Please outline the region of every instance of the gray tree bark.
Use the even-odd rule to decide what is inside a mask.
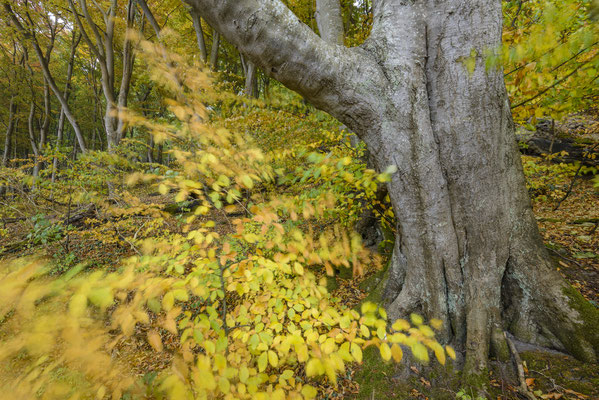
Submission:
[[[15,100],[15,95],[12,95],[10,100],[9,109],[9,117],[6,131],[5,136],[5,141],[4,145],[3,154],[0,166],[5,168],[8,164],[8,160],[10,155],[12,135],[15,127],[17,104]]]
[[[482,371],[492,350],[501,355],[506,346],[502,333],[507,330],[523,341],[566,351],[585,361],[596,361],[599,354],[599,313],[560,277],[540,238],[527,193],[501,68],[485,68],[487,52],[499,48],[502,31],[501,1],[417,0],[413,1],[381,0],[374,3],[372,36],[361,46],[349,49],[322,41],[278,0],[186,0],[198,14],[265,72],[342,122],[365,141],[379,168],[395,164],[398,168],[387,187],[398,222],[396,243],[385,292],[389,315],[395,318],[416,312],[445,321],[440,339],[459,348],[468,371]],[[474,54],[475,69],[470,73],[463,62]]]
[[[315,17],[321,38],[328,42],[340,45],[344,45],[344,29],[340,3],[340,0],[316,0],[316,8]]]
[[[245,76],[244,95],[249,98],[258,98],[259,94],[257,77],[257,73],[255,64],[250,60],[246,59],[241,52],[239,54],[240,58],[242,71]]]
[[[81,39],[81,34],[76,33],[76,30],[73,31],[71,46],[67,70],[66,82],[63,94],[64,99],[68,103],[70,92],[70,88],[73,71],[76,49]],[[61,146],[64,130],[65,110],[62,106],[60,112],[57,130],[56,145],[56,150]],[[57,170],[58,170],[58,158],[54,156],[53,160],[51,181],[55,182]]]
[[[9,117],[5,137],[3,153],[0,165],[0,167],[7,167],[10,155],[13,132],[15,130],[16,120],[17,105],[14,93],[11,97],[9,107]],[[7,191],[7,186],[0,184],[0,198],[4,197]]]
[[[192,13],[192,17],[194,29],[198,46],[200,53],[201,62],[206,63],[207,61],[207,52],[203,30],[200,16],[198,14]]]
[[[213,37],[211,49],[210,60],[210,65],[212,69],[212,70],[217,71],[218,69],[218,59],[220,43],[220,36],[219,32],[215,31],[213,31]]]

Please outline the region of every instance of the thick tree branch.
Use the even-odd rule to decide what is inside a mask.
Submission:
[[[372,112],[368,91],[360,91],[360,82],[368,81],[380,86],[382,72],[370,54],[359,48],[350,49],[326,43],[304,24],[279,0],[185,0],[192,8],[191,12],[198,14],[268,75],[276,79],[289,88],[299,93],[317,107],[331,114],[355,131],[365,131],[365,127],[358,127],[359,121],[369,120],[363,114]]]

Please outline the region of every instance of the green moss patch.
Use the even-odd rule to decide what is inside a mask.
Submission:
[[[528,370],[527,377],[535,378],[533,389],[542,391],[544,393],[550,393],[554,392],[564,394],[565,398],[578,398],[571,391],[577,392],[594,399],[599,398],[599,365],[590,363],[583,363],[569,356],[554,354],[534,352],[522,352],[521,357],[526,364]]]
[[[585,338],[591,345],[595,353],[599,352],[599,310],[582,296],[577,290],[572,287],[564,288],[564,293],[570,300],[569,305],[579,313],[583,323],[578,326],[576,334],[572,338],[571,342],[567,344],[567,349],[571,351],[573,355],[580,359],[588,359],[587,355],[588,349],[584,349],[580,343],[576,342],[578,338]]]

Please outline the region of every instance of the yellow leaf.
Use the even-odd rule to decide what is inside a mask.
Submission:
[[[275,368],[278,366],[279,360],[277,355],[274,351],[270,350],[268,352],[268,359],[271,366]]]
[[[389,361],[392,355],[391,350],[388,345],[387,343],[382,343],[379,348],[381,356],[385,361]]]
[[[337,384],[337,378],[335,370],[335,366],[332,360],[330,359],[325,359],[324,364],[323,362],[325,372],[330,381],[336,386]]]
[[[456,355],[455,351],[451,346],[447,345],[446,344],[445,349],[446,351],[448,356],[452,359],[454,360],[456,359]]]
[[[387,318],[387,314],[383,307],[379,308],[379,313],[382,318],[386,320]]]
[[[212,354],[216,351],[216,347],[213,341],[205,340],[207,341],[204,341],[203,345],[205,349],[208,354]]]
[[[429,357],[428,352],[426,348],[422,343],[418,342],[416,342],[411,346],[411,350],[414,357],[421,361],[425,362],[429,362]]]
[[[441,345],[437,343],[436,343],[432,346],[435,356],[441,365],[445,365],[446,359],[445,351]]]
[[[160,352],[163,350],[163,346],[162,341],[160,336],[156,331],[152,330],[148,332],[147,337],[149,343],[155,351]]]
[[[294,270],[296,274],[302,276],[304,274],[304,270],[302,265],[300,263],[296,262],[294,264]]]
[[[391,347],[391,353],[394,360],[394,361],[399,363],[402,359],[403,357],[403,352],[400,346],[396,344],[393,344]]]
[[[410,327],[410,326],[409,322],[403,319],[399,319],[393,323],[392,328],[396,331],[408,330]]]
[[[361,309],[362,314],[365,314],[376,311],[377,307],[377,305],[373,303],[369,302],[366,302],[362,304]]]
[[[423,323],[423,319],[420,315],[412,313],[410,316],[412,323],[413,324],[417,326],[422,324]]]
[[[259,356],[258,361],[258,366],[259,372],[263,372],[266,368],[268,361],[268,357],[266,352],[264,352]]]
[[[222,376],[219,380],[218,385],[221,392],[225,394],[228,394],[230,390],[230,383],[227,378],[223,377]]]
[[[97,306],[102,309],[106,308],[112,304],[114,300],[111,289],[108,287],[100,287],[102,288],[97,288],[93,290],[89,293],[88,298],[92,304]]]
[[[361,363],[363,355],[362,356],[362,351],[359,345],[355,343],[352,343],[351,346],[351,354],[358,363]]]
[[[69,311],[72,316],[77,317],[81,316],[85,310],[87,305],[87,297],[83,294],[75,294],[71,299],[69,306]]]
[[[370,332],[369,328],[365,325],[361,325],[360,328],[360,333],[361,333],[363,337],[368,338],[370,337]]]
[[[177,289],[172,292],[172,293],[175,299],[179,301],[187,301],[189,297],[188,298],[188,293],[186,290],[182,289]]]
[[[430,324],[434,329],[438,330],[441,329],[443,325],[443,321],[439,319],[432,319],[430,320]]]
[[[304,385],[301,391],[301,393],[304,397],[306,399],[312,399],[316,398],[318,392],[317,391],[313,386],[309,385]]]
[[[306,344],[304,343],[299,343],[295,345],[295,351],[297,355],[299,363],[300,362],[305,362],[308,358],[308,349]]]
[[[172,292],[169,292],[165,294],[162,300],[162,305],[166,312],[173,308],[174,302],[174,296]]]
[[[420,325],[418,329],[419,329],[422,334],[426,337],[430,338],[434,337],[434,333],[432,329],[429,327],[425,325]]]
[[[241,183],[242,181],[243,185],[249,189],[252,189],[254,185],[252,179],[247,175],[243,175],[241,178]]]
[[[246,366],[242,366],[239,371],[239,378],[240,382],[245,383],[246,383],[248,378],[249,378],[249,370]]]
[[[321,347],[322,351],[326,354],[330,354],[335,350],[336,346],[335,342],[333,338],[328,338],[322,345]]]
[[[312,358],[306,365],[306,376],[310,377],[318,375],[322,375],[324,372],[324,367],[320,359],[316,358]]]
[[[386,335],[386,327],[384,326],[379,326],[379,328],[377,330],[377,335],[379,339],[384,340]]]

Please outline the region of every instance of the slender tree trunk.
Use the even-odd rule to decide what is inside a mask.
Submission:
[[[132,44],[128,34],[126,33],[123,46],[122,69],[122,76],[120,88],[118,96],[118,110],[117,137],[118,143],[124,137],[127,127],[125,120],[121,114],[124,113],[128,103],[128,97],[135,59]],[[129,0],[127,8],[127,30],[132,29],[134,23],[135,13],[135,0]]]
[[[140,6],[141,7],[143,12],[155,33],[158,38],[159,38],[161,29],[158,23],[153,14],[148,6],[146,1],[144,0],[137,0],[137,2]]]
[[[198,46],[200,53],[201,62],[206,63],[207,61],[207,52],[203,30],[202,26],[201,19],[198,14],[192,14],[192,18]]]
[[[9,109],[9,118],[5,135],[5,140],[4,145],[3,154],[0,166],[5,168],[8,164],[8,160],[10,155],[12,136],[15,126],[16,115],[17,109],[17,105],[15,100],[15,96],[13,95],[10,100]]]
[[[30,104],[30,108],[28,118],[28,132],[30,143],[33,153],[34,157],[33,162],[34,166],[32,171],[33,181],[32,189],[35,189],[37,185],[37,179],[39,175],[39,166],[38,162],[40,154],[38,146],[36,142],[35,135],[34,121],[35,117],[35,103],[33,99],[32,99]]]
[[[67,75],[65,87],[63,94],[66,102],[68,103],[70,92],[70,87],[73,71],[76,49],[81,39],[81,34],[77,34],[73,30],[73,34],[69,59],[67,70]],[[59,151],[62,141],[64,128],[65,112],[64,108],[61,107],[57,130],[56,147],[56,151]],[[55,182],[57,170],[58,170],[58,157],[54,156],[53,161],[51,181]]]
[[[154,137],[150,132],[149,138],[149,142],[147,150],[147,162],[150,163],[154,163],[154,158],[153,153],[154,155],[154,150],[155,144]]]
[[[15,128],[16,120],[17,105],[15,100],[15,96],[12,94],[9,106],[9,118],[5,135],[3,154],[1,161],[0,167],[7,167],[10,155],[13,132]],[[4,197],[8,188],[4,185],[0,185],[0,197]]]
[[[244,92],[247,97],[252,98],[258,98],[256,67],[254,63],[250,61],[246,61],[247,67],[246,72],[245,87]]]
[[[50,91],[47,83],[44,79],[44,109],[43,118],[41,124],[39,124],[39,140],[37,145],[38,153],[36,156],[37,160],[34,169],[34,177],[37,178],[41,170],[43,170],[44,162],[40,158],[44,150],[47,138],[50,125],[51,114],[51,110]]]
[[[220,35],[218,31],[213,30],[213,37],[210,58],[210,65],[212,69],[212,70],[217,71],[218,69],[218,59],[220,43]]]
[[[503,357],[507,348],[502,332],[507,330],[523,341],[566,351],[585,361],[596,361],[599,354],[599,312],[561,278],[541,240],[527,194],[501,68],[486,66],[488,52],[500,48],[502,29],[501,2],[448,0],[412,1],[380,0],[374,3],[374,22],[370,38],[361,47],[349,49],[320,40],[278,0],[187,0],[203,18],[263,70],[345,124],[365,141],[379,169],[394,164],[398,168],[387,187],[398,222],[396,241],[385,292],[389,315],[394,318],[416,312],[445,321],[439,339],[457,346],[469,371],[482,371],[491,352]],[[469,72],[464,62],[473,57],[475,69]]]

